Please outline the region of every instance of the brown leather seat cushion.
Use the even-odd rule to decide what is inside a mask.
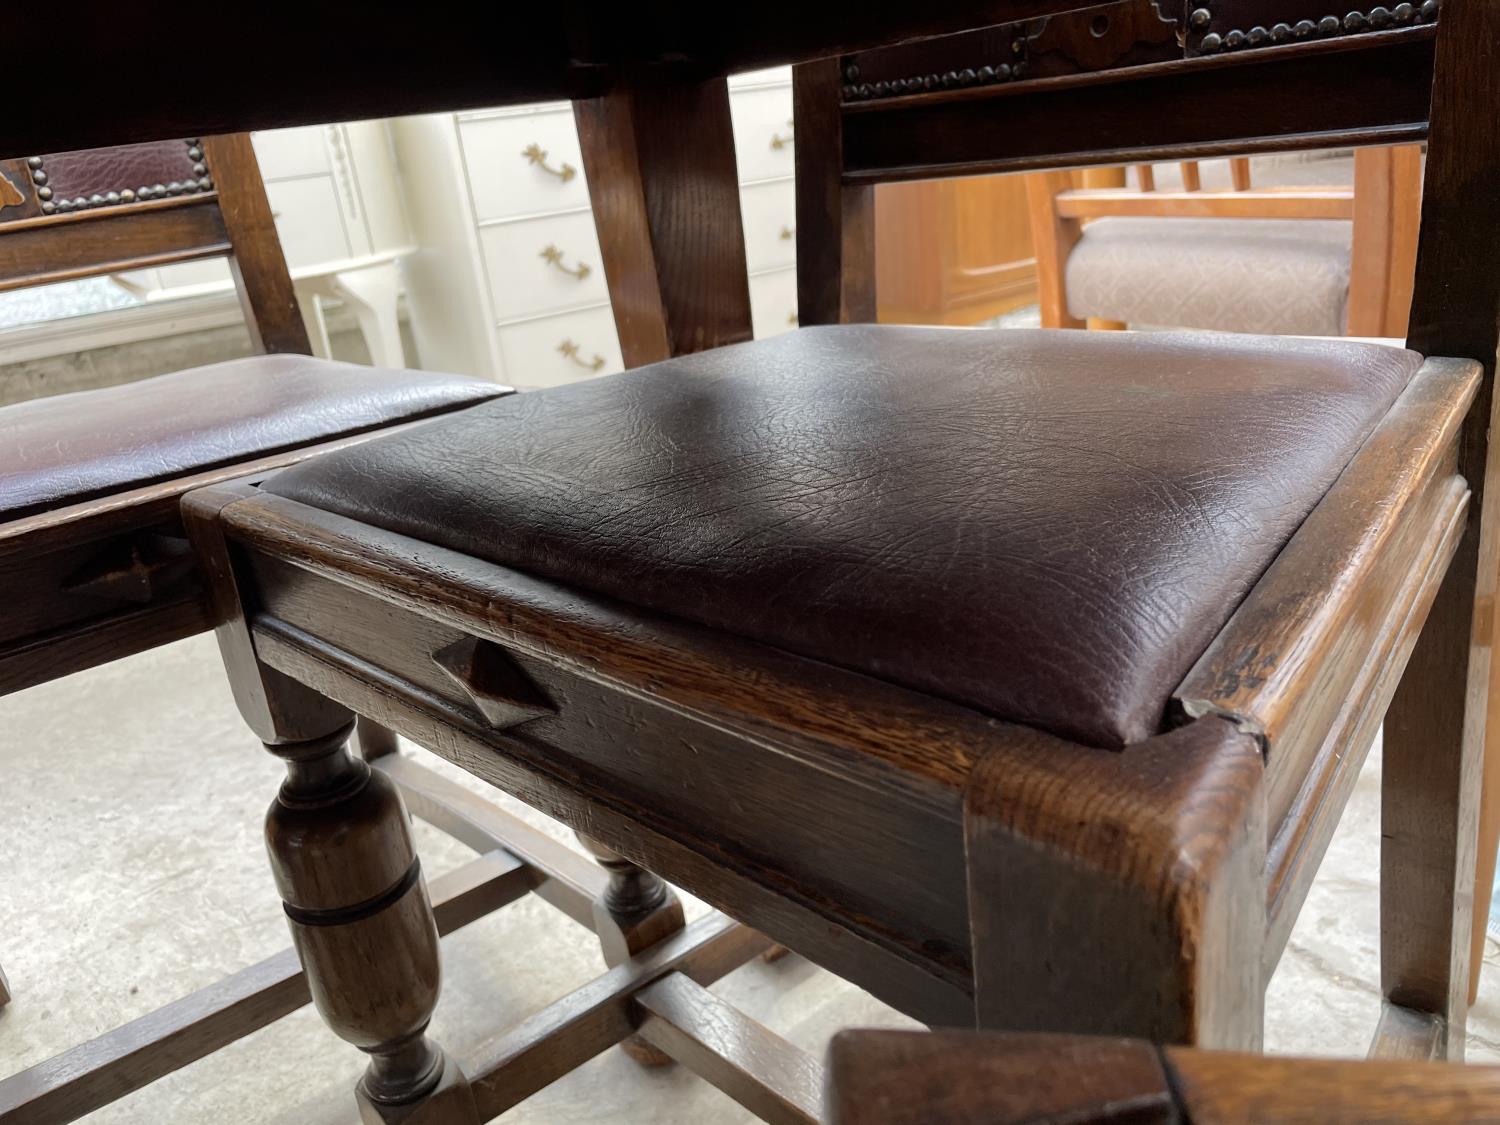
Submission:
[[[506,393],[507,388],[479,380],[414,371],[373,368],[294,355],[274,355],[225,362],[118,386],[32,400],[0,409],[0,520],[9,520],[131,488],[444,411]]]
[[[494,401],[411,433],[373,441],[276,475],[270,491],[507,566],[850,668],[1091,744],[1118,746],[1158,731],[1170,693],[1399,393],[1421,361],[1411,352],[1352,342],[1216,335],[952,330],[860,326],[811,329],[658,364],[631,373]]]

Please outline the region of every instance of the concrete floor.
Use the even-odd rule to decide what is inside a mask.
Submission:
[[[16,998],[0,1015],[0,1075],[13,1072],[244,967],[287,945],[287,932],[261,850],[259,824],[281,772],[241,726],[222,678],[212,638],[202,637],[0,700],[0,957]],[[1282,1053],[1361,1055],[1377,1011],[1377,894],[1379,753],[1371,758],[1268,994],[1268,1046]],[[255,1122],[314,1125],[355,1121],[351,1089],[364,1057],[336,1039],[306,1009],[86,1119],[93,1122]],[[537,900],[526,899],[444,940],[445,990],[432,1030],[460,1059],[515,1020],[595,976],[603,966],[591,936]],[[680,1067],[646,1072],[612,1050],[519,1106],[505,1120],[520,1122],[706,1123],[749,1120],[735,1104]],[[715,990],[799,1045],[818,1054],[838,1027],[910,1024],[873,998],[794,956],[770,965],[754,962],[722,981]],[[1470,1060],[1500,1060],[1500,970],[1491,969],[1471,1021]],[[418,843],[429,878],[467,860],[468,849],[418,824]],[[497,794],[495,798],[566,840],[561,827]],[[478,791],[494,791],[437,762]]]

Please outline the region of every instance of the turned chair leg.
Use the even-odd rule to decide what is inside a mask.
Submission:
[[[355,1093],[365,1125],[478,1125],[477,1111],[465,1076],[424,1033],[438,1000],[440,974],[438,935],[403,806],[393,783],[349,752],[350,724],[322,738],[266,746],[286,763],[288,775],[266,817],[266,836],[273,870],[314,1003],[333,1032],[371,1056]]]
[[[595,928],[600,940],[606,964],[612,968],[685,928],[681,903],[673,890],[660,878],[580,832],[579,839],[609,874],[609,885],[602,900],[594,904]],[[641,1065],[662,1066],[673,1062],[671,1057],[637,1036],[620,1043],[622,1049]]]

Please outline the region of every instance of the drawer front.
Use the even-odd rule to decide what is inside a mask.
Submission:
[[[587,208],[590,204],[578,138],[571,109],[462,121],[459,130],[476,217],[480,221]]]
[[[731,97],[731,108],[739,175],[742,183],[778,177],[789,177],[794,174],[793,115],[791,86],[769,88],[735,91]]]
[[[263,180],[271,180],[330,173],[330,167],[324,126],[301,127],[260,132],[253,135],[252,139]]]
[[[335,186],[330,176],[267,183],[266,188],[280,240],[290,269],[344,260],[352,255]]]
[[[747,269],[753,273],[776,268],[796,266],[795,217],[795,185],[791,180],[758,184],[741,189],[741,202],[746,248]]]
[[[484,227],[479,233],[495,318],[502,321],[607,302],[609,298],[592,213],[584,212]]]
[[[797,326],[797,280],[795,268],[750,277],[749,282],[753,330],[755,338],[762,339],[791,330]]]
[[[521,388],[535,388],[565,384],[620,371],[624,368],[612,310],[606,306],[508,325],[497,330],[506,382]]]

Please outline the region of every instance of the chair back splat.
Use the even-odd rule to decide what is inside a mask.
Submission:
[[[240,133],[0,159],[0,291],[227,255],[253,345],[258,353],[312,353],[249,135]]]

